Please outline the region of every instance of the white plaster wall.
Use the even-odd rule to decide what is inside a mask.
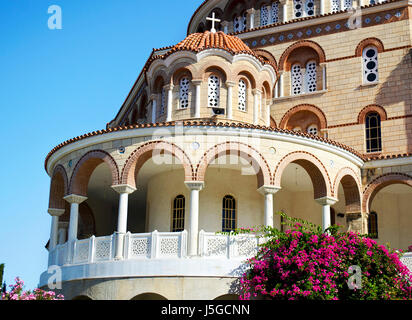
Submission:
[[[403,250],[407,250],[408,247],[412,245],[412,198],[410,193],[402,194],[387,193],[383,192],[378,193],[372,203],[372,211],[375,211],[378,215],[378,221],[379,237],[378,242],[383,245],[389,244],[391,248]]]

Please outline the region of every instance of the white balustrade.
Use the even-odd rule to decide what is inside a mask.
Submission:
[[[257,254],[259,246],[262,242],[260,238],[254,235],[227,235],[212,233],[208,233],[202,230],[199,235],[199,253],[201,257],[211,257],[218,258],[218,257],[231,259],[232,258],[249,258]]]

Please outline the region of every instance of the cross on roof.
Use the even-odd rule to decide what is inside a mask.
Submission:
[[[216,18],[215,13],[214,11],[212,14],[212,18],[207,17],[206,20],[211,21],[212,21],[212,27],[211,32],[214,33],[216,32],[215,26],[215,22],[221,22],[221,20]]]

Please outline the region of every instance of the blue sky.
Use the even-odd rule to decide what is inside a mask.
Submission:
[[[30,0],[1,0],[0,5],[0,109],[2,114],[0,127],[1,141],[1,164],[0,263],[6,263],[5,276],[6,284],[11,284],[17,275],[26,283],[26,289],[32,289],[37,286],[40,274],[47,269],[47,252],[44,247],[49,238],[51,217],[47,213],[50,179],[44,169],[44,160],[49,151],[62,142],[85,133],[103,129],[114,117],[121,106],[140,72],[152,49],[176,44],[185,38],[187,26],[192,14],[203,1],[199,0],[152,1],[132,0],[64,0],[60,1]],[[62,8],[62,30],[49,30],[48,25],[48,7],[56,4]]]

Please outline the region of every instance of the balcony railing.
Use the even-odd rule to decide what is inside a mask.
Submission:
[[[151,233],[141,234],[134,234],[128,233],[124,236],[123,255],[123,260],[166,259],[182,259],[187,258],[188,236],[186,231],[178,233],[162,233],[155,231]],[[94,237],[84,240],[78,240],[73,243],[66,243],[58,246],[49,253],[49,266],[53,265],[60,266],[89,264],[103,262],[115,261],[115,251],[117,235],[115,234],[111,236],[101,237]],[[199,256],[205,258],[245,259],[254,256],[263,240],[254,235],[223,235],[201,231],[199,234]]]

